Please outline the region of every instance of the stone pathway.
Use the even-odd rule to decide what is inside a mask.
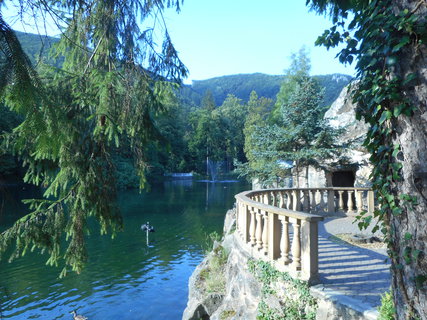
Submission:
[[[353,224],[354,218],[350,217],[344,218],[326,218],[324,222],[319,224],[319,271],[322,285],[317,286],[317,290],[325,291],[325,295],[331,296],[336,299],[349,301],[354,304],[358,304],[363,310],[375,310],[378,305],[380,305],[381,296],[384,292],[389,290],[391,280],[388,261],[385,249],[380,249],[372,250],[339,243],[335,241],[329,240],[331,235],[342,233],[361,233],[356,224]]]

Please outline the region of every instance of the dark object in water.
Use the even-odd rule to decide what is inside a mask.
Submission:
[[[71,312],[69,313],[73,315],[73,320],[87,320],[88,318],[81,315],[77,315],[76,310],[74,310]]]
[[[149,225],[149,222],[146,222],[148,223],[142,225],[141,228],[142,231],[153,232],[155,232],[155,230],[153,226]]]

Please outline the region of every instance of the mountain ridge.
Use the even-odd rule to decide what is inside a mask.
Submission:
[[[286,75],[271,75],[258,72],[256,73],[244,73],[220,76],[203,80],[193,80],[191,85],[183,85],[180,91],[181,99],[184,103],[196,106],[200,106],[203,97],[207,91],[211,91],[216,105],[221,105],[228,95],[231,94],[247,102],[252,91],[255,90],[258,96],[269,98],[274,100]],[[15,31],[18,38],[24,50],[28,55],[33,63],[37,62],[40,56],[47,57],[50,47],[60,40],[57,38],[48,36]],[[341,91],[353,78],[344,74],[336,73],[327,75],[315,75],[313,76],[325,90],[324,95],[324,106],[330,106],[337,99]],[[61,59],[56,63],[47,58],[48,63],[57,64],[61,63]]]

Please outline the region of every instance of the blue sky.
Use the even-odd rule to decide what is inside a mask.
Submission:
[[[309,50],[312,63],[312,75],[336,73],[354,74],[354,66],[343,66],[335,57],[337,50],[328,51],[322,47],[315,47],[314,43],[317,37],[332,24],[328,18],[309,11],[305,4],[305,0],[267,0],[263,1],[245,0],[185,0],[180,14],[170,9],[166,10],[164,16],[169,32],[182,60],[190,71],[189,78],[184,82],[189,83],[193,80],[200,80],[224,75],[260,72],[270,74],[282,74],[289,65],[291,52],[297,52],[304,44]],[[36,32],[26,25],[25,29],[19,22],[13,25],[14,29],[30,32]],[[7,10],[5,15],[11,11]]]
[[[230,74],[259,72],[270,74],[281,74],[289,65],[291,52],[297,52],[304,44],[309,50],[312,63],[312,74],[344,73],[354,75],[354,67],[344,67],[335,57],[337,50],[328,51],[323,47],[315,47],[314,43],[318,36],[327,28],[331,26],[330,19],[312,12],[305,6],[305,0],[267,0],[263,1],[243,0],[185,0],[182,10],[178,15],[168,10],[165,15],[169,31],[182,60],[190,70],[189,80],[198,80]]]

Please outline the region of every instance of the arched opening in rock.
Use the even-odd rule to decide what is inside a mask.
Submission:
[[[332,172],[332,186],[335,187],[354,187],[355,179],[355,172],[353,171],[348,170],[346,171],[338,171]]]

